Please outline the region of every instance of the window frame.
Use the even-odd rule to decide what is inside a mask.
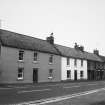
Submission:
[[[50,55],[49,60],[49,64],[52,64],[53,63],[53,59],[54,59],[53,55]]]
[[[81,67],[83,67],[83,63],[84,63],[83,59],[81,59]]]
[[[77,66],[77,59],[74,59],[74,66]]]
[[[67,70],[67,79],[71,79],[71,70]]]
[[[19,80],[23,80],[24,78],[24,68],[23,67],[19,67],[18,70],[17,79]],[[21,72],[19,72],[19,69],[23,71]],[[20,75],[22,76],[19,76]]]
[[[80,72],[80,78],[83,78],[84,76],[84,71],[82,69]]]
[[[54,69],[49,69],[48,79],[49,78],[53,78],[53,73]]]
[[[71,65],[70,64],[70,59],[71,58],[67,57],[67,66]]]
[[[19,50],[19,56],[18,60],[21,61],[25,60],[24,59],[24,51],[23,50]]]
[[[33,56],[33,61],[36,62],[38,61],[38,52],[34,51]],[[35,54],[36,54],[36,55],[35,56]]]

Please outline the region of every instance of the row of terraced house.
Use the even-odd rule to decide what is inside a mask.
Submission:
[[[31,83],[50,82],[56,82],[65,81],[70,80],[68,81],[79,80],[101,80],[105,79],[105,56],[100,55],[98,50],[94,50],[93,53],[90,53],[85,51],[83,46],[79,46],[76,42],[74,48],[72,48],[60,45],[54,43],[54,40],[53,33],[48,37],[44,40],[32,37],[1,29],[0,30],[0,83]]]

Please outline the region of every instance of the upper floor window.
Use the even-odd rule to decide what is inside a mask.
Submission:
[[[33,60],[36,61],[38,60],[38,53],[36,52],[34,52],[34,56]]]
[[[70,58],[67,57],[67,65],[70,65]]]
[[[81,59],[81,66],[83,66],[83,59]]]
[[[84,72],[82,71],[80,71],[80,77],[82,78],[84,74]]]
[[[23,60],[24,56],[24,51],[20,50],[19,53],[19,60]]]
[[[23,72],[24,68],[18,68],[18,79],[23,79]]]
[[[67,70],[67,78],[71,78],[71,71],[69,70]]]
[[[74,65],[77,66],[77,59],[74,59]]]
[[[50,55],[49,59],[49,63],[53,63],[53,55]]]

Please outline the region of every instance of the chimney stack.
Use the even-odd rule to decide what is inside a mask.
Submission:
[[[99,55],[99,50],[95,49],[93,52],[94,54]]]
[[[47,42],[51,43],[49,44],[54,44],[54,40],[53,33],[51,33],[49,37],[46,38]]]
[[[80,46],[76,43],[75,42],[74,48],[77,50],[79,50],[83,52],[84,51],[84,47],[82,46]]]

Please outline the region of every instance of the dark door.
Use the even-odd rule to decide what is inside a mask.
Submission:
[[[88,80],[92,80],[92,74],[91,70],[88,70]]]
[[[74,80],[77,80],[77,70],[75,70],[74,73]]]
[[[38,68],[33,68],[33,82],[36,83],[38,82]]]

